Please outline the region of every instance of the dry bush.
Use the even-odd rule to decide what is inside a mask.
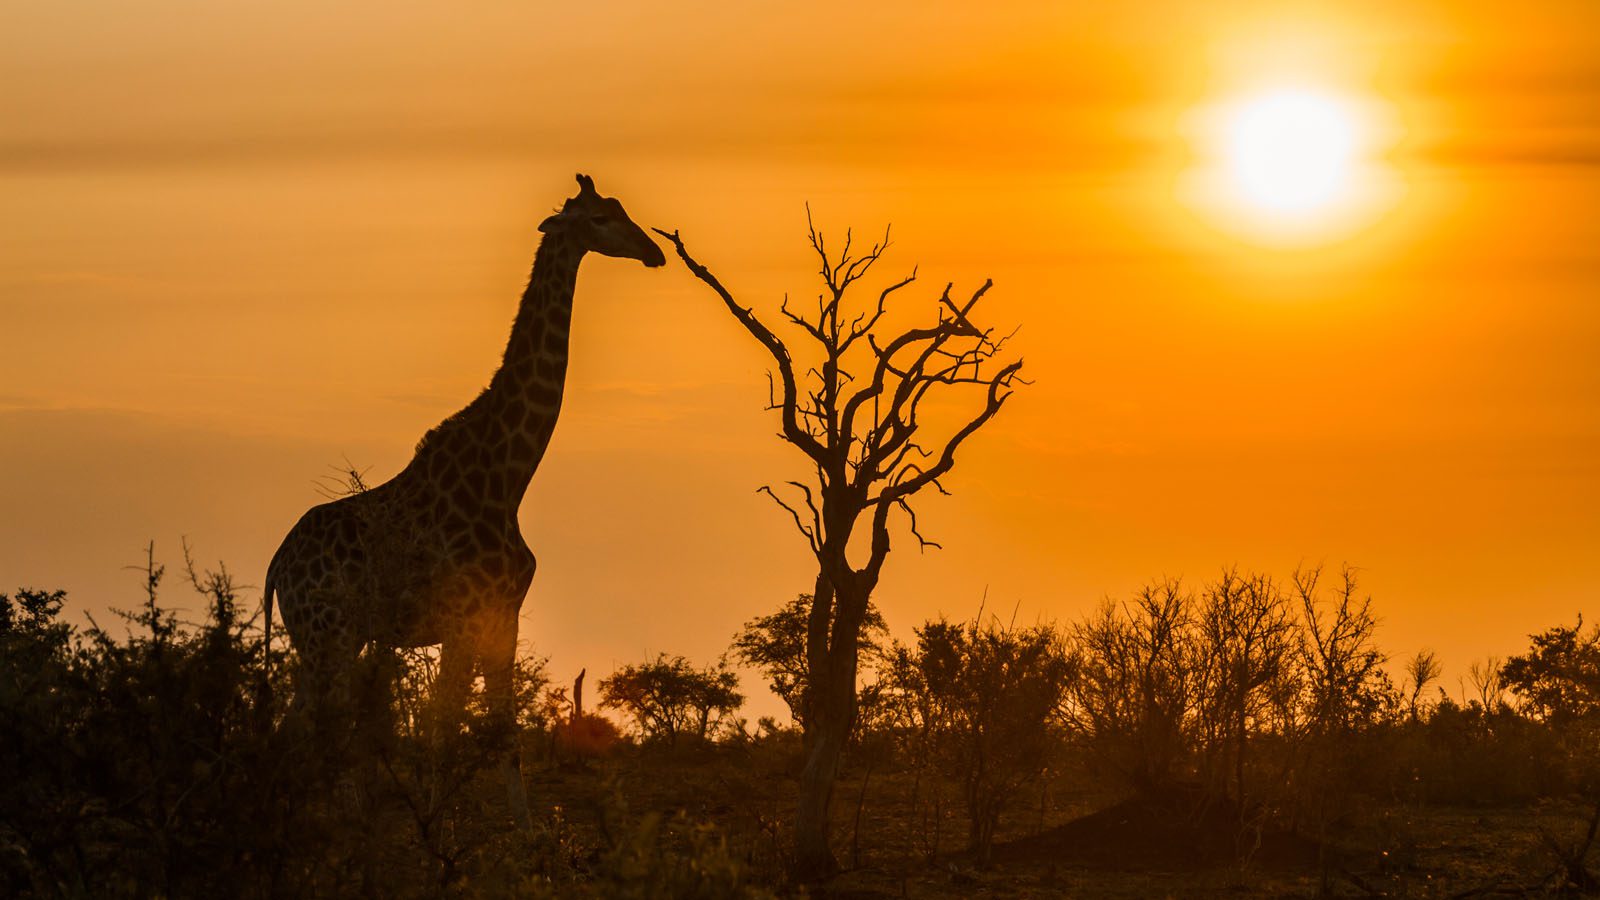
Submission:
[[[1200,687],[1194,629],[1194,597],[1174,579],[1145,586],[1131,604],[1121,605],[1106,601],[1097,612],[1071,628],[1068,638],[1078,661],[1077,676],[1068,687],[1060,712],[1062,721],[1083,739],[1098,770],[1120,784],[1148,793],[1162,794],[1180,780],[1192,754],[1191,725]]]
[[[1287,779],[1282,766],[1264,765],[1265,786],[1252,783],[1252,748],[1272,738],[1280,744],[1296,740],[1300,726],[1300,631],[1290,599],[1270,577],[1228,570],[1203,588],[1196,619],[1195,663],[1198,679],[1195,721],[1201,777],[1209,795],[1235,807],[1245,816],[1264,799],[1255,792],[1270,793]]]

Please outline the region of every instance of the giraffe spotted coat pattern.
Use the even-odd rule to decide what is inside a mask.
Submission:
[[[263,593],[269,637],[274,598],[302,668],[297,705],[342,690],[363,647],[376,650],[442,645],[436,694],[445,708],[460,707],[475,671],[483,673],[492,714],[506,719],[512,715],[512,681],[519,611],[535,573],[535,557],[520,536],[517,511],[551,439],[561,404],[568,356],[573,297],[580,260],[589,252],[663,266],[664,254],[613,198],[600,196],[587,176],[579,175],[580,192],[539,226],[543,235],[500,367],[478,398],[423,436],[405,470],[372,489],[313,507],[294,525],[269,564]],[[526,822],[527,806],[514,754],[504,763],[514,811]]]

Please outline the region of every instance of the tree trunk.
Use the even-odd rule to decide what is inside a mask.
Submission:
[[[834,588],[826,574],[819,572],[814,586],[812,605],[808,618],[806,642],[806,680],[802,698],[803,709],[802,728],[803,750],[808,763],[819,732],[816,721],[820,716],[820,707],[824,706],[829,666],[829,638],[833,622]]]
[[[1239,807],[1239,812],[1242,822],[1245,815],[1246,803],[1245,775],[1247,743],[1247,723],[1246,708],[1247,696],[1241,695],[1237,708],[1235,770],[1236,801]]]
[[[841,761],[855,719],[857,659],[859,631],[867,600],[867,586],[851,575],[842,591],[827,575],[819,575],[808,636],[809,679],[805,728],[805,763],[800,776],[800,794],[796,820],[795,875],[803,881],[817,881],[833,876],[839,869],[830,846],[829,809]],[[833,612],[828,618],[818,614],[819,606]]]
[[[795,867],[797,876],[804,881],[815,881],[828,878],[837,872],[838,866],[830,847],[829,809],[847,735],[847,722],[830,708],[825,712],[818,709],[811,726],[813,733],[800,779],[800,795],[796,821]]]
[[[874,769],[875,760],[869,758],[865,768],[856,806],[853,825],[851,843],[851,867],[860,868],[860,827],[870,779]]]

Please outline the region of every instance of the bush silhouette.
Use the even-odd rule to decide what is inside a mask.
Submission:
[[[601,707],[621,710],[633,719],[637,728],[648,739],[658,739],[674,746],[682,734],[704,742],[742,705],[744,697],[737,691],[738,677],[723,665],[699,670],[681,656],[669,656],[664,653],[643,664],[625,666],[599,682]]]
[[[543,895],[563,884],[559,895],[652,896],[652,879],[662,878],[707,897],[751,896],[745,872],[714,834],[689,824],[633,817],[619,822],[605,844],[578,844],[555,822],[525,834],[512,827],[497,788],[477,776],[501,743],[477,695],[458,734],[429,735],[425,714],[435,657],[429,653],[369,654],[366,701],[338,711],[348,722],[333,741],[291,714],[292,672],[283,650],[263,647],[260,633],[240,611],[227,573],[186,571],[208,605],[204,622],[188,626],[159,600],[165,572],[152,558],[145,572],[145,603],[124,616],[125,635],[95,625],[81,631],[61,621],[64,593],[27,590],[0,595],[0,896],[191,897]],[[585,716],[567,738],[597,753],[615,738],[615,728],[603,719]],[[531,700],[542,679],[542,660],[528,659],[521,729],[550,728]],[[699,834],[684,850],[681,835]]]

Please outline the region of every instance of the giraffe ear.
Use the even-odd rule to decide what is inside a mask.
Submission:
[[[539,225],[538,230],[542,233],[549,233],[559,229],[563,222],[561,213],[557,213],[548,217]]]

